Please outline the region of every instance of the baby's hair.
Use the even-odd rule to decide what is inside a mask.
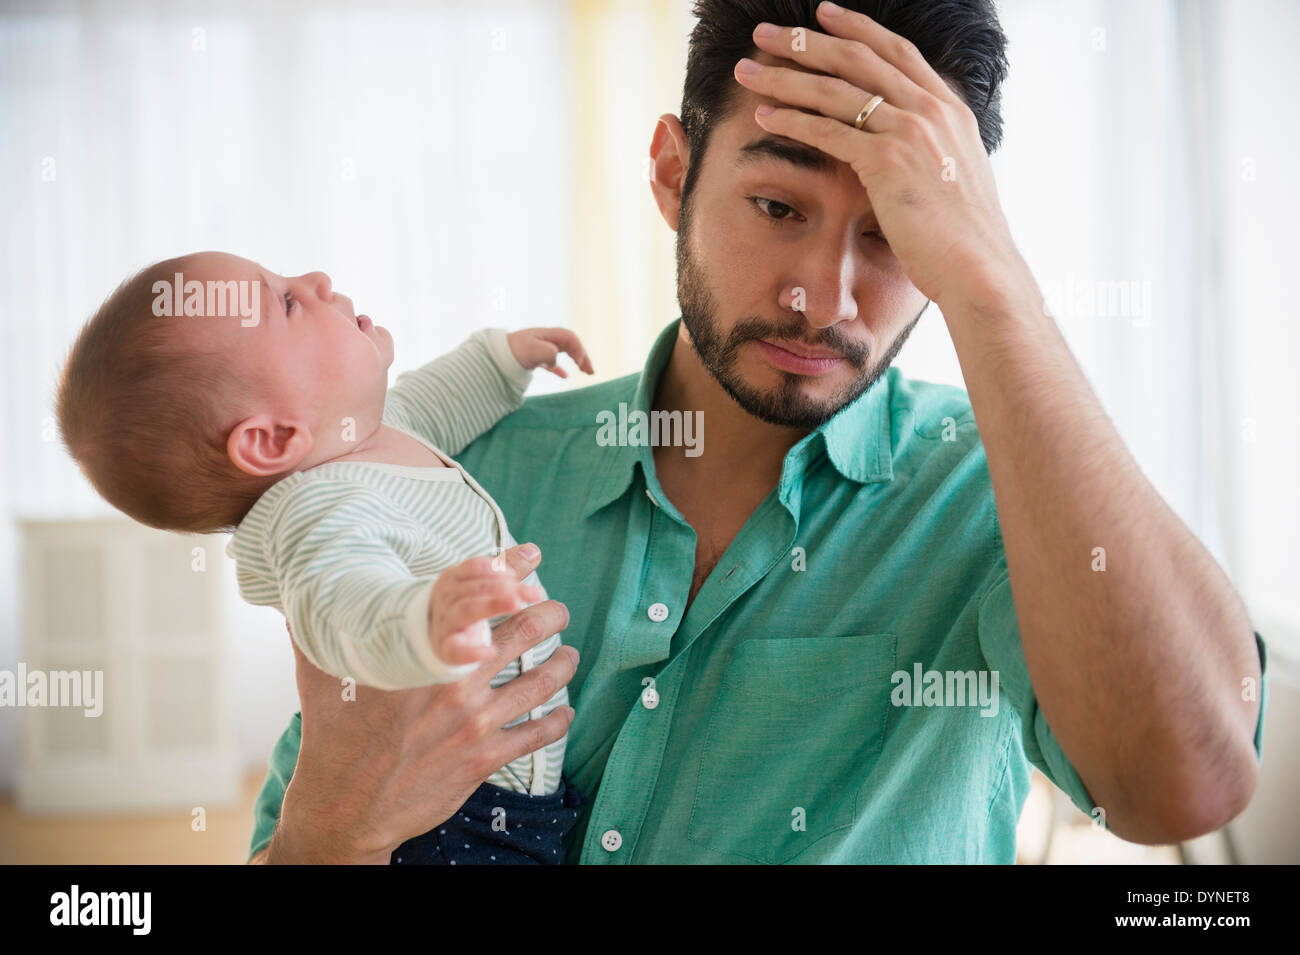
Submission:
[[[230,430],[244,417],[238,411],[247,396],[243,383],[210,354],[183,346],[171,323],[196,319],[157,317],[153,311],[155,281],[170,281],[187,257],[153,263],[119,284],[85,325],[71,348],[57,390],[57,417],[62,439],[83,473],[105,500],[141,524],[170,531],[201,533],[234,530],[260,495],[280,478],[252,476],[234,467],[225,446]]]

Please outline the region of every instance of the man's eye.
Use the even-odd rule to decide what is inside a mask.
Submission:
[[[884,232],[876,231],[866,233],[887,247],[889,247],[889,242],[883,233]]]
[[[750,199],[761,212],[757,213],[774,224],[779,224],[797,215],[796,211],[785,203],[753,195]]]

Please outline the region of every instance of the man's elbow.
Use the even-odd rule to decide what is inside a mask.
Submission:
[[[1201,799],[1190,799],[1193,809],[1186,821],[1191,833],[1183,841],[1216,831],[1241,815],[1253,799],[1257,786],[1259,774],[1259,763],[1253,744],[1236,754],[1235,766],[1214,781],[1214,785],[1205,787],[1209,791]]]
[[[1218,830],[1239,816],[1251,802],[1257,786],[1259,771],[1258,758],[1252,742],[1247,748],[1234,750],[1229,765],[1201,773],[1182,785],[1158,786],[1144,794],[1139,804],[1129,812],[1118,813],[1108,820],[1114,833],[1128,841],[1149,845],[1170,845],[1189,841]]]

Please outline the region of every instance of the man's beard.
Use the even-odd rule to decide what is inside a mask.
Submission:
[[[676,246],[678,297],[682,319],[703,365],[721,386],[748,413],[770,424],[808,430],[816,429],[863,394],[887,371],[924,311],[924,307],[875,363],[869,365],[869,348],[844,336],[835,325],[822,330],[813,342],[807,342],[808,323],[801,319],[786,325],[775,325],[758,316],[744,318],[735,324],[724,338],[718,331],[716,303],[706,278],[689,250],[689,204],[682,203]],[[736,369],[739,350],[744,343],[764,339],[775,342],[785,340],[833,350],[861,374],[828,399],[813,399],[804,394],[805,376],[777,369],[782,381],[772,390],[758,390],[748,384]]]

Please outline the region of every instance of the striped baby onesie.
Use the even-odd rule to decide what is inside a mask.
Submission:
[[[531,374],[512,356],[504,329],[478,330],[454,351],[398,378],[386,397],[383,422],[421,441],[449,466],[427,468],[362,461],[330,462],[290,475],[269,488],[252,507],[226,547],[234,560],[241,596],[252,604],[274,606],[286,616],[295,640],[311,663],[336,677],[353,677],[359,685],[391,690],[459,680],[477,665],[449,666],[436,657],[429,642],[427,620],[432,588],[441,571],[475,556],[493,555],[516,544],[494,499],[451,457],[521,404]],[[498,770],[485,781],[509,790],[535,795],[556,793],[560,782],[567,736]],[[494,688],[545,662],[562,643],[557,633],[516,659],[491,679]],[[563,686],[548,701],[506,725],[539,719],[569,700]],[[525,582],[541,587],[535,571]],[[504,614],[489,621],[492,627],[508,618]]]

